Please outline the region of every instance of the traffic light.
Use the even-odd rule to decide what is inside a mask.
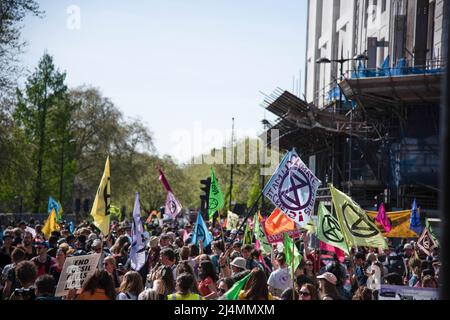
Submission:
[[[200,180],[200,182],[203,186],[202,185],[201,190],[205,193],[202,195],[200,195],[201,203],[201,211],[203,214],[207,214],[208,210],[208,204],[210,189],[211,182],[211,178],[210,177],[204,180]]]

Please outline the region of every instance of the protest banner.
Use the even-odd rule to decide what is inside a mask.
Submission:
[[[390,238],[417,238],[420,236],[410,229],[409,229],[411,210],[402,210],[404,211],[386,212],[386,215],[390,222],[391,228],[389,232],[385,231],[379,222],[375,221],[375,219],[378,213],[375,211],[367,211],[368,216],[373,220],[374,220],[378,227],[380,225],[380,230],[385,237]]]
[[[420,288],[404,286],[387,285],[381,284],[380,288],[378,300],[439,300],[439,293],[437,289],[433,288]]]
[[[282,161],[265,187],[263,193],[266,197],[290,219],[300,227],[306,227],[311,217],[314,205],[317,189],[322,183],[303,162],[296,152],[293,150],[286,154]]]
[[[94,274],[98,264],[101,254],[90,254],[92,255],[87,255],[68,257],[66,259],[63,267],[61,273],[58,284],[56,289],[55,296],[65,296],[69,289],[80,289],[85,281]]]

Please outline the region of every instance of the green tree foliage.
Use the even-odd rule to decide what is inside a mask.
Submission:
[[[42,212],[44,209],[44,203],[47,196],[52,191],[52,178],[56,175],[58,171],[54,171],[53,159],[52,159],[54,144],[64,139],[64,133],[67,128],[67,121],[62,120],[65,118],[70,118],[71,114],[63,115],[68,112],[73,108],[67,106],[68,101],[67,96],[67,87],[64,82],[66,74],[56,69],[51,56],[45,53],[39,62],[37,67],[34,72],[27,80],[24,91],[17,90],[17,97],[18,103],[14,113],[14,117],[20,127],[24,129],[28,142],[36,146],[36,150],[32,156],[36,171],[34,191],[35,195],[34,200],[34,212]]]

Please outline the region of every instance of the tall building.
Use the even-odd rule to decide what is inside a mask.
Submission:
[[[329,182],[350,195],[365,208],[372,208],[383,201],[389,209],[409,209],[414,197],[426,214],[433,215],[438,206],[439,142],[439,113],[441,94],[441,79],[446,67],[446,37],[448,18],[445,14],[448,0],[314,0],[308,1],[307,44],[305,82],[305,100],[279,88],[266,98],[262,106],[279,117],[270,129],[280,129],[280,147],[287,149],[296,147],[305,163],[314,169],[324,188]]]
[[[395,67],[400,59],[405,59],[409,66],[425,66],[432,67],[445,59],[444,51],[442,47],[444,42],[443,24],[444,20],[444,0],[308,0],[308,8],[306,70],[306,98],[308,102],[313,101],[316,106],[324,107],[327,103],[328,92],[340,77],[339,64],[316,64],[317,59],[325,57],[331,60],[343,59],[351,59],[360,54],[365,54],[368,58],[364,65],[369,69],[375,69],[382,66],[386,59],[388,67]],[[349,72],[358,68],[359,61],[350,60],[343,63],[343,73],[348,76]]]

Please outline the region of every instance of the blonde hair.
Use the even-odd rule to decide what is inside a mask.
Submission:
[[[124,276],[121,284],[119,290],[121,292],[126,293],[126,292],[134,294],[137,296],[138,295],[144,290],[142,277],[141,276],[138,272],[134,271],[128,271]]]
[[[147,289],[139,294],[138,299],[139,300],[159,300],[159,295],[157,291],[158,290],[152,289]]]

